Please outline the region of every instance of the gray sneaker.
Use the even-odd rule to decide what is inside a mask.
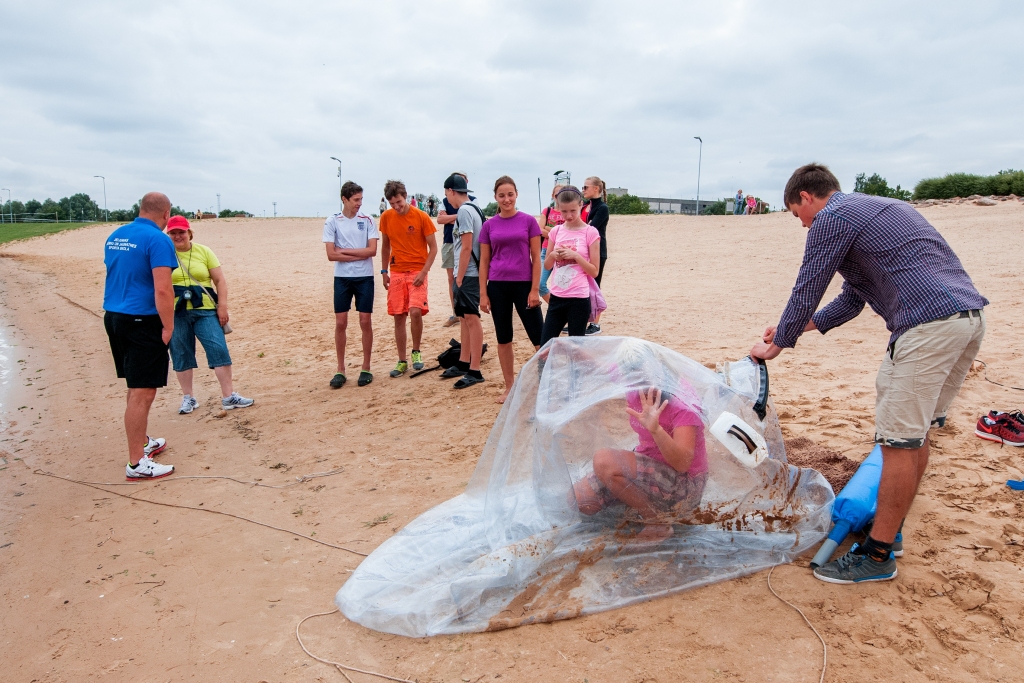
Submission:
[[[254,404],[254,400],[240,396],[237,392],[233,392],[228,398],[222,398],[222,410],[229,410],[237,408],[244,408],[252,406]]]
[[[894,557],[902,557],[904,554],[903,539],[902,530],[896,534],[895,539],[892,545],[892,550]]]
[[[179,409],[179,414],[190,414],[198,407],[198,403],[197,399],[190,395],[187,395],[183,397],[182,403]]]
[[[885,581],[894,579],[897,575],[896,561],[892,555],[884,562],[878,562],[872,559],[867,555],[862,555],[855,552],[859,546],[855,543],[849,552],[836,560],[814,569],[813,573],[816,578],[826,582],[838,584],[848,584],[877,581]]]

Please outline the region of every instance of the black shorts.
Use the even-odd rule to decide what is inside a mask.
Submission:
[[[492,317],[498,344],[507,344],[513,342],[513,308],[516,310],[531,342],[535,346],[540,346],[543,324],[543,315],[539,306],[535,308],[528,308],[529,293],[532,285],[531,281],[488,281],[487,292],[490,300]]]
[[[114,359],[117,377],[126,379],[127,388],[160,388],[166,386],[167,382],[169,358],[167,345],[163,343],[162,336],[163,325],[158,315],[132,315],[110,312],[104,314],[104,326],[107,333],[112,354]]]
[[[335,313],[348,312],[351,307],[353,296],[355,300],[355,306],[358,313],[372,313],[374,297],[374,276],[354,277],[343,277],[335,276],[334,281],[334,307]]]
[[[462,287],[458,286],[457,281],[453,282],[452,288],[454,300],[454,312],[457,317],[461,317],[465,315],[471,315],[480,317],[479,306],[480,295],[479,280],[478,276],[470,276],[466,275],[463,279]]]

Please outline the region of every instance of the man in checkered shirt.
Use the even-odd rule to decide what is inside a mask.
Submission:
[[[876,381],[876,442],[882,445],[883,465],[876,515],[867,541],[835,561],[814,570],[815,576],[824,581],[844,584],[894,579],[897,574],[895,556],[902,556],[902,524],[910,508],[928,461],[928,429],[942,424],[980,348],[985,330],[984,306],[989,303],[977,290],[947,241],[915,209],[901,201],[856,193],[844,195],[835,176],[824,165],[810,164],[796,170],[786,185],[784,200],[788,209],[809,229],[801,271],[778,326],[768,328],[750,355],[769,361],[795,345],[800,334],[816,329],[823,333],[856,317],[867,304],[884,319],[891,335]],[[844,278],[842,293],[825,307],[816,309],[836,272]]]

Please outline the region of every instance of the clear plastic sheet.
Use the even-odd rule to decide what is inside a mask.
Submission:
[[[603,611],[751,573],[792,559],[821,541],[828,531],[834,494],[819,472],[788,466],[776,412],[769,401],[763,422],[753,410],[762,378],[758,366],[748,359],[721,365],[717,373],[676,352],[642,340],[620,337],[556,338],[525,365],[496,420],[466,492],[420,515],[366,558],[335,596],[340,612],[353,621],[379,631],[414,637],[501,629]],[[639,442],[625,409],[627,396],[643,387],[659,387],[696,411],[703,423],[709,474],[698,507],[683,505],[669,513],[673,536],[656,544],[638,544],[634,535],[643,526],[636,510],[615,504],[590,517],[579,512],[572,486],[593,471],[593,454],[600,448],[634,449]],[[757,452],[734,454],[735,445],[720,441],[710,430],[724,416],[756,434]]]

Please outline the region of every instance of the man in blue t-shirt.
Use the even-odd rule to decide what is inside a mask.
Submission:
[[[170,217],[171,202],[164,194],[153,192],[146,194],[140,202],[139,217],[114,231],[106,240],[104,260],[107,272],[104,295],[104,322],[118,378],[125,378],[128,390],[124,419],[128,445],[129,462],[126,466],[126,480],[133,481],[165,477],[174,471],[173,466],[156,463],[151,457],[166,448],[166,440],[150,438],[147,433],[148,415],[158,388],[166,386],[168,370],[168,345],[174,328],[172,270],[179,265],[173,243],[163,231]]]

